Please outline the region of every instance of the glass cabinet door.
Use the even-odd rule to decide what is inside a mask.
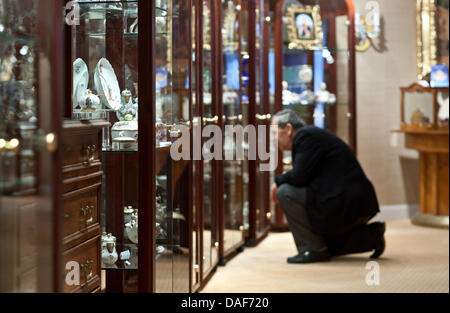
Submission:
[[[277,35],[283,38],[283,49],[278,49],[278,53],[282,55],[283,63],[277,66],[282,66],[282,79],[278,86],[281,97],[277,105],[278,109],[290,108],[298,112],[307,124],[326,129],[337,135],[354,148],[354,128],[353,115],[355,103],[353,86],[354,82],[353,66],[354,62],[354,47],[349,46],[353,32],[349,21],[352,17],[346,4],[342,2],[336,7],[327,4],[304,6],[299,1],[285,1],[278,5],[277,23],[283,26],[278,28]],[[303,25],[309,25],[314,26],[314,33],[312,37],[304,33],[300,35]],[[314,42],[311,42],[311,38],[315,38]],[[340,12],[338,16],[335,12]]]
[[[209,125],[216,125],[218,122],[217,109],[213,100],[213,43],[212,39],[213,29],[213,21],[212,16],[214,8],[214,4],[212,0],[201,0],[199,3],[199,11],[200,19],[198,20],[201,26],[197,33],[202,36],[197,42],[199,68],[198,79],[200,92],[199,96],[203,128]],[[202,179],[201,183],[202,189],[201,199],[202,205],[202,245],[203,249],[202,260],[202,277],[206,278],[218,261],[218,252],[216,243],[218,242],[217,223],[216,195],[216,163],[212,160],[202,158]],[[203,144],[207,142],[208,138],[203,138]]]
[[[258,142],[261,144],[263,140],[266,148],[264,152],[270,153],[270,134],[269,130],[270,122],[270,118],[266,94],[268,92],[266,80],[268,76],[266,75],[268,62],[267,57],[266,43],[264,39],[267,37],[265,25],[265,5],[264,0],[256,0],[254,3],[255,7],[253,20],[254,24],[250,26],[255,35],[255,47],[254,51],[255,61],[255,77],[253,82],[256,87],[256,93],[254,101],[256,115],[254,118],[256,127],[265,126],[266,130],[265,137],[262,133],[258,132]],[[268,215],[270,209],[269,204],[270,202],[268,190],[270,190],[269,181],[269,172],[265,171],[261,171],[261,164],[269,162],[267,160],[261,161],[259,155],[256,161],[256,177],[255,181],[256,187],[255,208],[255,219],[254,224],[255,234],[253,239],[257,240],[267,233],[269,224]]]
[[[228,126],[243,126],[245,122],[244,119],[244,106],[240,96],[241,95],[240,70],[241,66],[240,43],[240,30],[241,26],[239,16],[240,11],[242,7],[238,1],[228,0],[222,2],[222,62],[223,66],[222,71],[222,98],[224,119],[224,124]],[[244,160],[240,159],[236,155],[233,161],[225,158],[224,163],[224,238],[223,249],[224,253],[224,257],[231,252],[239,248],[243,243],[244,218],[243,214],[244,202]],[[229,150],[234,154],[237,150],[237,144],[244,144],[238,142],[234,134],[225,132],[224,147],[225,156]]]
[[[55,63],[62,51],[61,44],[62,36],[49,37],[47,31],[51,30],[62,34],[62,11],[52,7],[56,2],[25,0],[21,1],[1,0],[0,5],[0,248],[0,292],[56,292],[62,287],[53,279],[58,276],[60,253],[55,237],[58,218],[55,187],[58,175],[58,159],[55,153],[58,147],[58,134],[56,126],[60,118],[57,107],[63,100],[51,88],[65,88],[62,77],[58,77],[54,68],[62,68],[63,64]],[[50,51],[49,47],[57,46],[55,50]],[[54,25],[56,19],[60,24]]]
[[[202,230],[201,219],[201,180],[201,161],[193,161],[192,164],[192,231],[192,255],[191,278],[192,291],[196,291],[200,288],[201,278],[200,267],[201,259],[203,254],[201,250],[202,246],[200,242],[202,238],[201,234]],[[191,112],[191,120],[200,116],[199,99],[200,93],[197,89],[197,73],[199,72],[197,69],[198,52],[197,47],[197,32],[201,27],[198,18],[199,6],[198,1],[192,1],[191,6],[191,44],[192,48],[191,55],[191,69],[189,77],[190,79],[192,111]]]
[[[172,69],[170,73],[172,93],[172,117],[171,124],[174,126],[170,129],[172,132],[171,141],[178,139],[179,130],[178,126],[189,127],[191,119],[190,90],[189,81],[191,52],[190,47],[191,41],[189,37],[191,27],[190,10],[190,5],[189,1],[183,0],[172,0],[171,9],[172,23],[169,22],[169,26],[168,33],[172,33],[172,44],[171,48],[172,62]],[[171,159],[172,165],[172,189],[173,187],[172,202],[173,212],[172,216],[173,224],[172,228],[173,234],[173,238],[171,250],[173,254],[173,286],[172,291],[176,293],[186,293],[190,291],[189,279],[190,267],[190,251],[191,235],[189,227],[189,220],[192,208],[191,203],[192,199],[191,195],[193,183],[191,177],[191,163],[190,159],[184,159],[177,161]]]

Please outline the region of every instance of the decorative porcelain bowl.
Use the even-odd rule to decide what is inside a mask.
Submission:
[[[138,121],[121,121],[114,124],[111,131],[113,143],[118,143],[121,148],[126,149],[137,149],[138,133]]]

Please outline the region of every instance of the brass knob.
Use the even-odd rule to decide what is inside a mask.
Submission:
[[[94,206],[90,205],[88,205],[86,206],[81,208],[81,212],[82,218],[79,220],[84,223],[85,223],[86,226],[90,226],[93,222],[93,216]]]
[[[86,163],[89,164],[93,163],[95,160],[95,153],[97,149],[95,145],[90,145],[86,147],[85,150]]]
[[[216,124],[218,124],[219,120],[219,118],[220,117],[216,116],[212,118],[203,118],[203,124],[204,126],[211,123]]]
[[[58,146],[58,143],[56,135],[54,133],[50,133],[45,136],[46,147],[49,152],[55,152]]]
[[[93,267],[94,261],[90,260],[87,260],[86,263],[81,265],[81,273],[82,271],[86,284],[93,276]]]
[[[261,121],[270,120],[272,116],[271,115],[271,114],[262,115],[258,114],[256,114],[256,119]]]
[[[2,154],[6,148],[6,140],[2,138],[0,138],[0,154]]]
[[[2,153],[5,151],[18,152],[20,146],[20,142],[19,140],[14,138],[9,141],[8,141],[4,139],[0,139],[0,153]]]

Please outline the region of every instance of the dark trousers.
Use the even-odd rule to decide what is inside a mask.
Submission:
[[[277,198],[281,207],[284,212],[293,235],[295,243],[300,254],[306,251],[322,251],[326,249],[334,256],[347,254],[369,252],[374,249],[376,237],[373,227],[368,222],[370,217],[360,219],[355,223],[346,229],[339,235],[322,236],[315,233],[309,219],[307,211],[307,192],[306,188],[299,188],[286,184],[279,186],[277,194]]]

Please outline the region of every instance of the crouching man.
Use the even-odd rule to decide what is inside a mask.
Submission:
[[[313,126],[306,126],[297,113],[291,110],[284,110],[275,115],[273,119],[273,125],[278,126],[278,145],[282,151],[292,150],[292,170],[276,177],[276,183],[272,188],[271,197],[273,202],[280,205],[284,212],[293,235],[296,246],[299,254],[288,259],[288,263],[307,263],[329,261],[333,256],[374,251],[370,258],[377,258],[384,252],[385,246],[384,234],[385,230],[385,222],[368,223],[379,211],[379,206],[374,188],[366,176],[351,149],[341,140],[327,131]]]

